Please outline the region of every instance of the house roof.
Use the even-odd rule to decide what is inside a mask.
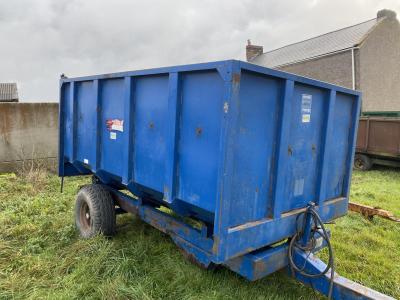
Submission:
[[[18,101],[18,97],[17,84],[15,83],[0,83],[0,102]]]
[[[254,58],[254,59],[250,62],[268,67],[276,67],[301,61],[318,57],[324,55],[352,48],[360,44],[364,40],[367,35],[383,18],[375,18],[365,22],[331,32],[315,37],[279,48],[262,54]]]

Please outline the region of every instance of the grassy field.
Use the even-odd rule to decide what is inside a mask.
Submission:
[[[118,216],[118,235],[110,240],[100,237],[90,240],[82,240],[77,236],[73,223],[73,208],[75,194],[79,186],[88,182],[90,178],[67,178],[64,193],[59,194],[59,180],[56,176],[44,175],[23,179],[10,174],[0,176],[0,299],[77,299],[86,298],[127,299],[308,299],[316,297],[312,290],[289,278],[284,273],[278,273],[256,282],[252,283],[223,268],[212,271],[201,270],[184,259],[168,237],[129,215]],[[337,271],[344,276],[392,296],[400,299],[400,224],[379,218],[369,221],[357,214],[351,213],[330,226],[336,258]],[[400,216],[400,171],[381,169],[364,173],[354,172],[351,196],[352,201],[380,207],[390,210]]]

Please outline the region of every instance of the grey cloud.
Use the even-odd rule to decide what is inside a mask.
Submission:
[[[327,0],[279,1],[246,0],[242,1],[181,0],[171,1],[159,0],[137,1],[120,0],[116,1],[86,0],[16,0],[0,2],[0,35],[2,43],[0,50],[0,81],[18,81],[22,101],[58,101],[58,78],[61,73],[74,76],[197,62],[230,58],[243,59],[246,40],[250,37],[254,43],[263,45],[267,50],[375,17],[377,10],[385,7],[400,11],[400,3],[396,0],[343,0],[331,1]]]

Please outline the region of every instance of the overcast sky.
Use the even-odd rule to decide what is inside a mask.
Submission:
[[[90,0],[0,0],[0,82],[18,82],[20,101],[58,101],[58,80],[61,73],[65,73],[68,77],[130,70],[233,58],[245,60],[245,41],[250,38],[254,44],[263,45],[265,51],[343,27],[352,25],[375,17],[378,9],[389,8],[400,14],[400,0],[295,0],[291,1],[275,0],[220,0],[145,1],[121,0],[108,1]]]

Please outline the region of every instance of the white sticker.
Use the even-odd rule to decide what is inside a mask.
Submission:
[[[302,122],[305,123],[309,123],[310,121],[310,116],[312,115],[308,114],[303,114],[302,117]]]
[[[123,132],[123,122],[122,120],[120,124],[113,124],[111,128],[111,130],[115,130],[118,131]]]
[[[82,161],[84,161],[84,164],[89,164],[88,158],[87,160],[86,158]]]
[[[227,102],[224,102],[224,108],[223,106],[224,112],[224,113],[228,113],[229,105]]]
[[[123,132],[124,121],[119,119],[107,119],[106,122],[107,129],[111,131],[112,130]]]
[[[295,180],[294,189],[294,196],[299,196],[303,194],[304,186],[304,178],[300,179]]]
[[[117,133],[115,132],[110,132],[110,139],[115,140],[116,140],[117,136]]]
[[[312,95],[304,94],[302,94],[301,112],[302,116],[302,122],[305,123],[309,123],[311,119],[312,98]]]

